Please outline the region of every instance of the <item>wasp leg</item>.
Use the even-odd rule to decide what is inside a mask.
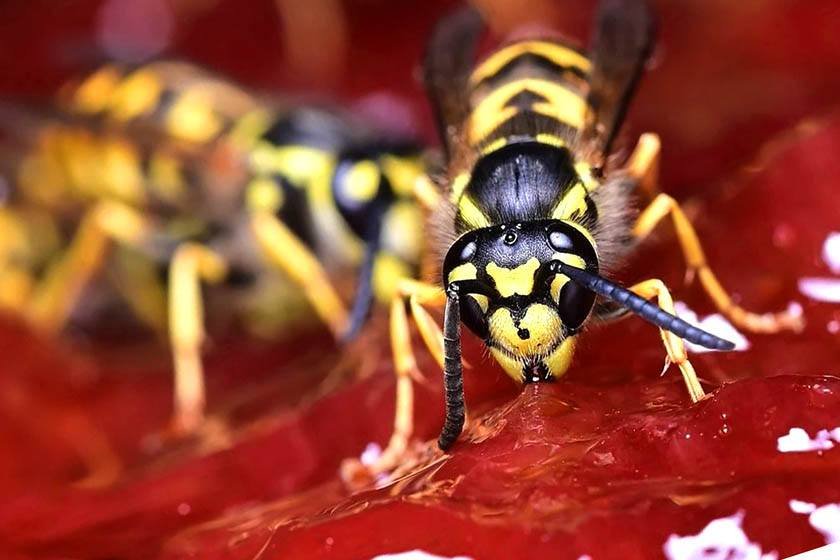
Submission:
[[[386,447],[376,461],[363,467],[352,461],[344,466],[345,479],[356,479],[360,469],[366,471],[368,477],[392,470],[398,466],[407,449],[413,430],[414,399],[413,380],[422,381],[415,357],[411,342],[409,318],[406,309],[406,298],[414,322],[427,348],[439,364],[443,365],[443,334],[433,317],[424,309],[424,305],[443,305],[446,300],[445,295],[438,287],[419,281],[404,278],[399,283],[390,305],[390,335],[396,382],[395,414],[392,434]]]
[[[664,194],[659,194],[647,208],[640,215],[633,229],[634,236],[641,240],[648,236],[655,227],[669,214],[672,218],[687,265],[689,274],[698,276],[704,290],[719,311],[737,326],[753,332],[773,333],[785,330],[799,331],[804,327],[802,316],[787,312],[760,314],[750,312],[735,303],[723,287],[708,265],[697,234],[684,212],[673,198]]]
[[[641,191],[651,200],[658,194],[659,170],[659,165],[661,142],[659,136],[654,133],[644,133],[640,137],[625,166],[626,171],[635,178]]]
[[[43,330],[53,332],[60,330],[66,322],[84,288],[96,272],[102,267],[111,240],[137,247],[150,231],[150,225],[137,211],[125,205],[111,201],[99,203],[84,216],[70,245],[63,255],[48,271],[45,277],[34,289],[34,297],[26,313],[32,323]]]
[[[337,339],[347,332],[350,322],[345,307],[319,261],[291,230],[271,214],[257,212],[252,219],[252,227],[259,244],[270,261],[288,275],[294,283],[300,287],[318,315],[330,329]]]
[[[704,398],[705,394],[700,384],[695,371],[687,356],[683,341],[676,335],[664,329],[660,329],[660,333],[669,361],[677,365],[682,375],[692,401],[696,402]],[[629,289],[646,300],[656,296],[660,308],[667,312],[676,315],[673,300],[665,284],[660,279],[651,279],[638,283]]]
[[[221,281],[226,275],[227,267],[223,259],[207,247],[192,243],[185,243],[177,248],[170,265],[168,302],[169,316],[169,332],[173,353],[175,377],[174,412],[173,426],[177,434],[194,433],[204,422],[205,393],[201,356],[201,348],[205,338],[203,306],[201,292],[201,281],[213,283]]]

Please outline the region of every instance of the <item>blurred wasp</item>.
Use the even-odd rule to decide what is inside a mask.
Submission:
[[[61,91],[58,109],[46,116],[4,107],[8,191],[0,209],[0,279],[3,306],[18,312],[43,331],[57,332],[67,324],[85,289],[108,263],[129,262],[117,288],[120,295],[146,324],[169,333],[174,358],[175,386],[174,428],[181,434],[193,432],[202,426],[205,405],[201,353],[205,334],[202,283],[223,285],[226,305],[249,319],[251,312],[266,314],[263,287],[291,282],[293,296],[303,296],[336,337],[350,338],[360,330],[375,299],[390,300],[397,278],[415,275],[422,243],[422,213],[417,201],[437,194],[425,177],[420,150],[415,143],[383,134],[337,111],[311,106],[284,106],[246,91],[210,73],[184,63],[160,62],[134,67],[107,65]],[[327,273],[354,268],[359,278],[352,310],[348,313]],[[268,309],[283,319],[282,307]]]
[[[465,418],[460,333],[461,321],[484,342],[503,369],[518,383],[551,382],[569,369],[577,339],[590,319],[606,320],[631,312],[659,327],[669,361],[677,365],[693,402],[705,396],[684,348],[683,339],[712,349],[729,350],[733,345],[676,317],[671,295],[661,280],[651,278],[624,289],[608,278],[609,272],[666,217],[672,219],[688,266],[717,308],[740,328],[767,333],[802,327],[800,317],[783,313],[756,316],[734,303],[711,271],[693,227],[674,198],[656,192],[660,140],[653,134],[644,134],[624,164],[609,154],[652,46],[654,24],[645,3],[637,0],[603,0],[599,8],[592,47],[587,54],[557,40],[539,37],[505,43],[475,66],[474,60],[483,25],[476,11],[462,10],[439,24],[428,48],[423,76],[436,116],[449,171],[442,182],[446,195],[434,211],[443,287],[414,281],[401,283],[398,296],[409,298],[412,311],[427,305],[445,306],[442,337],[423,340],[443,363],[446,415],[438,446],[447,450],[461,433]],[[410,385],[398,391],[396,431],[387,450],[371,470],[393,468],[404,450],[412,427]],[[401,305],[392,305],[392,334],[397,372],[403,380],[414,363]],[[634,218],[632,195],[636,190],[653,200]]]

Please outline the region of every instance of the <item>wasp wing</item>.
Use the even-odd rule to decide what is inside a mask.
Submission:
[[[462,127],[470,112],[468,80],[473,67],[479,40],[484,28],[482,18],[474,8],[463,8],[448,16],[436,26],[426,52],[423,68],[423,79],[437,123],[447,160],[452,159]]]
[[[602,0],[599,7],[591,49],[592,69],[590,80],[590,89],[587,100],[588,108],[584,135],[605,158],[609,153],[614,139],[622,123],[641,74],[652,50],[656,26],[647,2],[643,0]]]

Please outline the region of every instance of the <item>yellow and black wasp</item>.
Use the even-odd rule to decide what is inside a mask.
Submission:
[[[801,318],[787,313],[756,315],[738,306],[723,289],[707,263],[694,229],[673,197],[655,193],[660,142],[655,134],[643,134],[629,158],[611,157],[614,141],[653,45],[654,23],[645,3],[637,0],[602,0],[598,13],[592,47],[587,54],[556,38],[522,38],[503,44],[478,64],[474,63],[483,30],[481,18],[473,10],[462,10],[442,22],[431,39],[423,76],[438,123],[448,169],[441,183],[445,194],[433,213],[434,227],[439,234],[441,286],[416,282],[402,283],[398,296],[410,298],[412,311],[425,304],[445,306],[441,339],[426,344],[443,358],[446,416],[438,446],[448,450],[461,432],[465,420],[460,322],[484,341],[493,357],[517,383],[547,382],[561,377],[570,366],[577,341],[591,319],[604,320],[631,312],[659,327],[669,361],[679,367],[693,402],[705,396],[684,348],[683,339],[716,350],[732,349],[732,344],[677,318],[668,288],[659,279],[648,279],[625,289],[608,278],[610,271],[665,218],[672,219],[688,266],[718,309],[738,326],[751,331],[766,332],[801,328]],[[404,388],[397,396],[397,430],[383,459],[374,468],[394,467],[411,431],[411,399]],[[392,326],[397,373],[403,373],[414,364],[400,305],[395,305]],[[636,216],[633,194],[652,199]]]
[[[417,201],[437,194],[425,177],[421,152],[416,142],[388,135],[332,109],[281,103],[249,92],[213,74],[186,63],[161,61],[133,67],[109,64],[61,90],[58,105],[47,114],[4,106],[3,148],[6,192],[0,210],[0,282],[4,308],[15,310],[43,331],[57,332],[67,324],[86,288],[105,267],[126,262],[116,290],[145,323],[170,334],[175,373],[175,428],[181,433],[193,432],[203,424],[204,400],[201,349],[205,336],[202,284],[220,284],[225,306],[248,319],[252,312],[263,314],[272,286],[291,284],[292,296],[306,300],[337,337],[349,338],[358,332],[374,300],[389,300],[398,278],[415,275],[422,245],[422,213]],[[332,272],[354,270],[359,278],[352,309],[348,312],[330,278]],[[283,308],[273,306],[268,312],[283,316]]]

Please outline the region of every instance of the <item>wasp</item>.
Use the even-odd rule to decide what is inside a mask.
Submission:
[[[767,333],[801,328],[801,318],[791,313],[753,314],[734,303],[708,265],[697,234],[677,201],[656,191],[660,139],[653,133],[642,134],[628,158],[612,149],[653,45],[654,20],[646,4],[637,0],[603,0],[598,10],[591,48],[584,52],[557,38],[525,37],[504,43],[478,63],[474,62],[484,28],[480,16],[470,8],[455,13],[436,27],[424,63],[424,80],[437,121],[447,167],[439,182],[444,195],[432,214],[433,231],[441,231],[429,254],[439,259],[440,283],[403,282],[399,296],[409,299],[411,311],[426,305],[443,307],[443,327],[427,343],[443,366],[446,418],[437,444],[445,451],[457,440],[465,421],[461,343],[461,323],[484,342],[491,355],[517,383],[552,382],[566,373],[571,366],[576,343],[590,324],[633,313],[659,328],[669,362],[678,366],[692,401],[703,399],[704,391],[684,348],[683,339],[716,350],[732,350],[733,344],[677,318],[670,292],[661,279],[646,279],[627,288],[610,279],[610,273],[664,220],[672,220],[687,265],[719,311],[744,330]],[[372,469],[395,466],[411,434],[411,397],[406,385],[398,386],[395,432],[383,457]],[[392,334],[397,374],[403,374],[414,364],[401,305],[393,306]],[[421,333],[428,329],[424,314],[418,322]],[[639,213],[635,209],[640,202],[648,202]]]
[[[196,433],[203,425],[205,404],[201,352],[205,338],[203,286],[217,285],[225,306],[249,320],[253,312],[283,316],[286,312],[263,296],[274,287],[291,285],[292,297],[305,300],[336,337],[347,341],[360,331],[375,300],[390,301],[395,279],[414,275],[422,245],[422,213],[416,201],[436,195],[425,175],[421,149],[415,141],[386,134],[339,111],[319,106],[284,103],[246,90],[217,75],[187,63],[162,61],[131,67],[111,63],[61,89],[56,107],[45,114],[5,108],[6,192],[0,211],[0,281],[4,307],[17,312],[42,331],[56,333],[65,327],[96,276],[112,263],[128,262],[118,280],[118,293],[145,325],[168,332],[174,363],[175,386],[173,427],[178,434]],[[348,311],[334,282],[335,272],[349,270],[358,277],[352,306]]]

